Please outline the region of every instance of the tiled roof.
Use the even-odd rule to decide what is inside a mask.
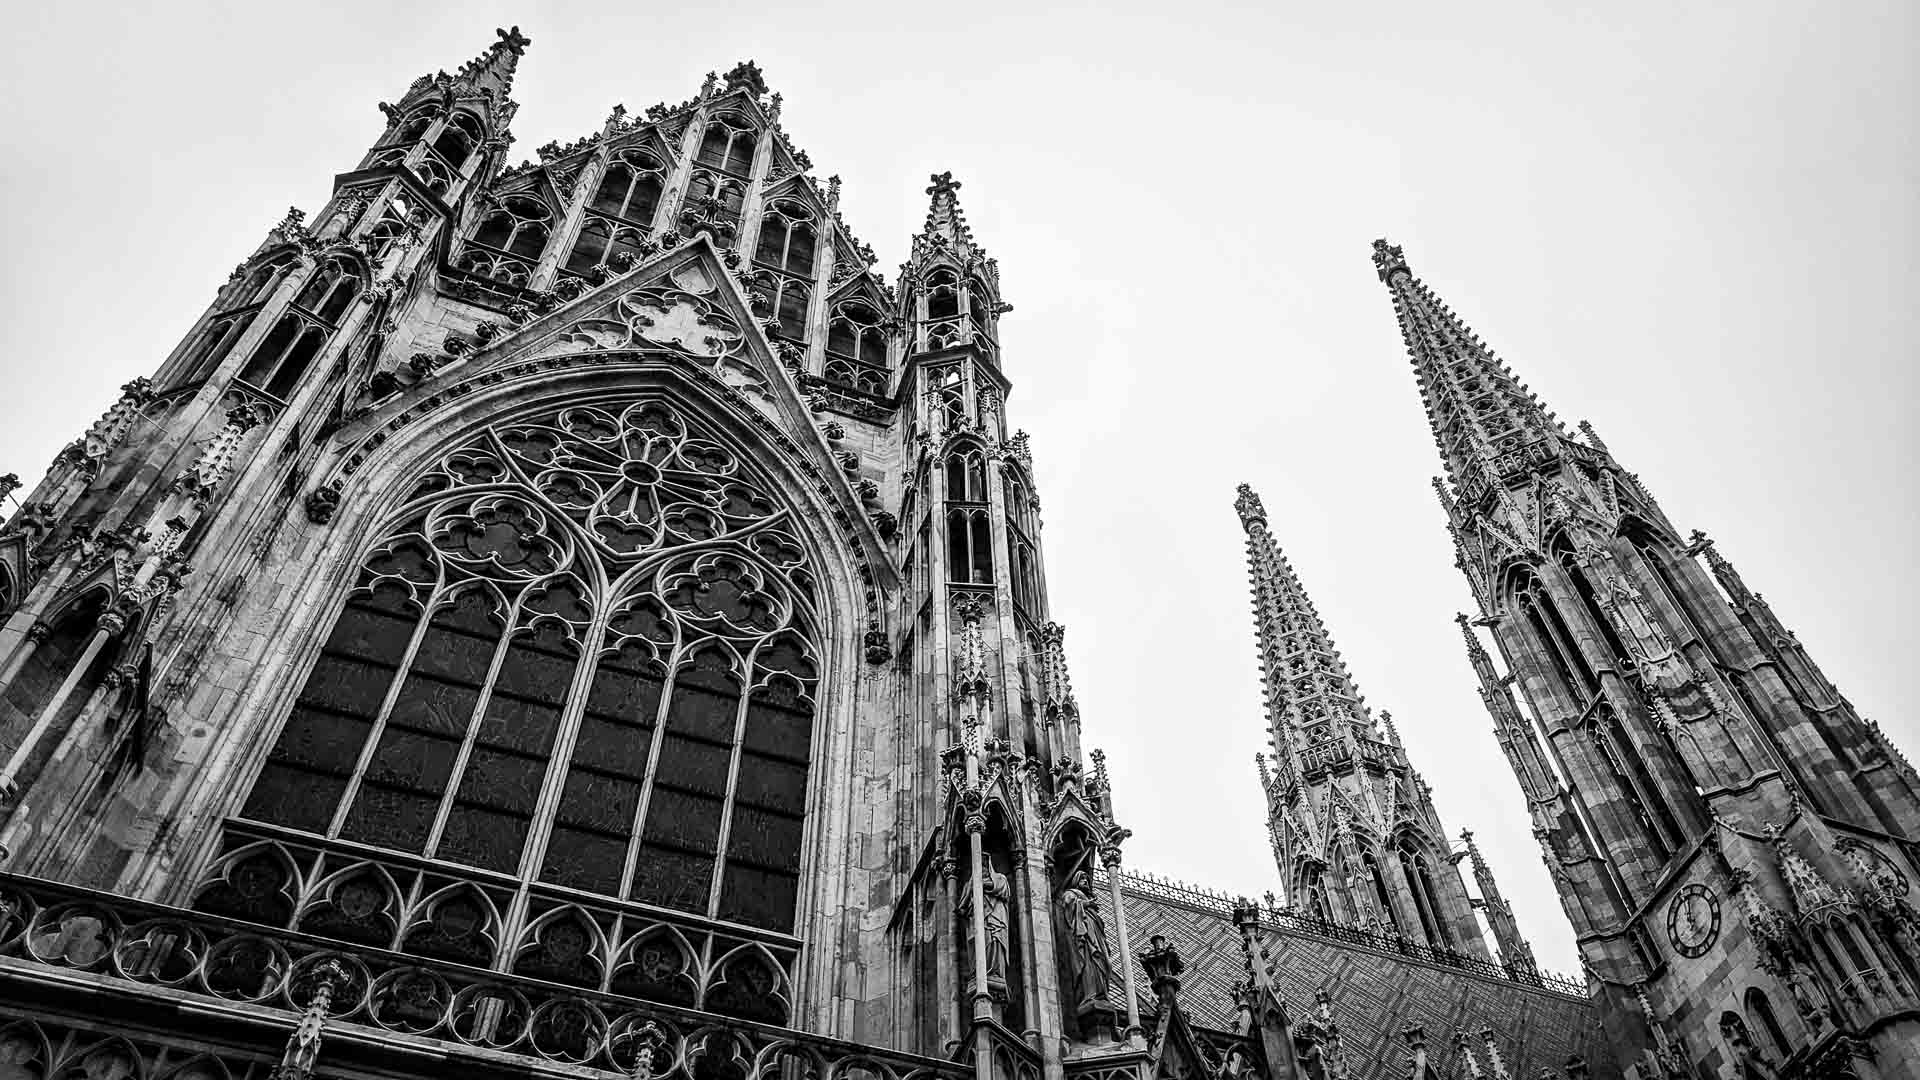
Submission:
[[[1424,1026],[1432,1061],[1442,1076],[1456,1075],[1453,1033],[1466,1031],[1481,1055],[1481,1029],[1492,1028],[1513,1077],[1535,1077],[1543,1066],[1558,1070],[1576,1052],[1588,1062],[1595,1080],[1619,1075],[1603,1040],[1596,1012],[1586,1000],[1556,990],[1409,957],[1327,936],[1264,925],[1261,931],[1269,958],[1272,984],[1296,1017],[1306,1015],[1321,988],[1329,992],[1354,1080],[1395,1080],[1404,1075],[1403,1030],[1414,1023]],[[1246,978],[1241,938],[1231,918],[1231,903],[1223,896],[1127,877],[1122,886],[1131,947],[1138,954],[1154,934],[1165,937],[1185,961],[1179,1002],[1192,1023],[1203,1028],[1231,1029],[1234,1021],[1233,991]],[[1136,957],[1128,959],[1143,997],[1147,997],[1145,975]]]

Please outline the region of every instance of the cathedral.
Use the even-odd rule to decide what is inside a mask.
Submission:
[[[511,165],[512,81],[531,41],[514,27],[465,65],[413,80],[313,217],[293,209],[236,268],[185,337],[66,448],[34,487],[0,486],[0,1079],[17,1080],[394,1080],[458,1075],[710,1080],[1667,1080],[1920,1076],[1920,778],[1702,533],[1683,534],[1586,424],[1569,432],[1411,271],[1399,247],[1373,244],[1444,467],[1435,489],[1478,610],[1458,619],[1500,752],[1560,897],[1583,958],[1580,979],[1543,972],[1469,831],[1454,839],[1388,714],[1368,708],[1254,489],[1240,487],[1269,749],[1259,757],[1278,891],[1253,900],[1154,878],[1122,857],[1150,801],[1115,789],[1074,699],[1062,626],[1051,618],[1029,438],[1010,426],[999,270],[966,223],[951,173],[932,177],[926,217],[890,284],[781,124],[782,101],[751,62],[709,77],[689,101],[613,112],[588,136]]]

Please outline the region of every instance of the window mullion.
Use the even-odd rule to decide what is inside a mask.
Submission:
[[[624,899],[630,895],[639,852],[642,845],[648,810],[669,717],[669,711],[682,660],[690,651],[689,642],[682,640],[669,656],[666,677],[663,681],[656,712],[654,729],[640,792],[634,812],[634,822],[622,871],[619,895]]]
[[[519,874],[523,881],[532,882],[539,878],[547,844],[572,762],[573,751],[593,680],[597,676],[608,618],[604,607],[597,607],[598,614],[584,635],[573,678],[556,724],[557,728],[541,790],[534,805],[527,838],[523,846]]]
[[[715,857],[707,915],[712,918],[719,918],[722,884],[739,775],[746,719],[752,691],[754,663],[760,650],[757,646],[753,655],[743,658],[742,692],[738,703],[725,797],[717,835]]]
[[[518,623],[523,612],[526,593],[524,588],[510,610],[507,628],[498,641],[486,677],[476,701],[454,761],[423,851],[425,857],[434,858],[471,754],[472,748],[489,706],[493,689],[515,637],[521,628]],[[531,633],[531,626],[525,628]]]
[[[443,586],[438,588],[424,605],[406,649],[397,668],[366,738],[325,834],[328,838],[338,838],[349,809],[356,798],[366,771],[370,764],[392,710],[431,622],[447,591]]]

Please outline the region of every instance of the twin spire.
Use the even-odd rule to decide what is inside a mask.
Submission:
[[[1287,756],[1291,743],[1317,738],[1316,731],[1336,738],[1353,726],[1373,738],[1373,724],[1362,698],[1312,601],[1270,532],[1263,503],[1249,485],[1240,484],[1235,506],[1248,537],[1247,546],[1254,613],[1261,655],[1268,721],[1276,752]]]

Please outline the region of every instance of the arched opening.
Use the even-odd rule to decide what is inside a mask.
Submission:
[[[1411,836],[1403,836],[1398,846],[1398,861],[1409,893],[1412,898],[1427,941],[1432,947],[1450,950],[1454,948],[1452,935],[1446,923],[1427,859]]]
[[[755,136],[748,121],[736,114],[726,113],[716,117],[709,123],[696,156],[697,163],[745,178],[751,171],[755,147]]]
[[[514,195],[505,198],[481,220],[473,236],[474,243],[530,261],[537,261],[544,249],[549,234],[552,212],[542,200],[528,195]]]
[[[628,149],[618,153],[609,164],[589,205],[590,213],[616,218],[643,228],[650,227],[664,189],[665,167],[652,153],[641,149]]]
[[[484,129],[479,119],[470,113],[462,111],[453,114],[433,143],[433,151],[455,170],[462,169],[473,150],[484,140]]]
[[[47,634],[34,649],[0,697],[0,729],[12,734],[12,742],[21,738],[50,704],[95,636],[107,608],[108,592],[97,587],[69,604],[52,618]],[[84,706],[92,690],[114,663],[112,646],[98,650],[71,693],[60,704],[51,730],[63,730]],[[51,742],[44,739],[17,779],[25,780],[52,749]]]
[[[1765,992],[1756,987],[1747,989],[1743,999],[1744,1011],[1753,1031],[1764,1041],[1763,1050],[1781,1060],[1791,1056],[1791,1045],[1777,1019]]]

